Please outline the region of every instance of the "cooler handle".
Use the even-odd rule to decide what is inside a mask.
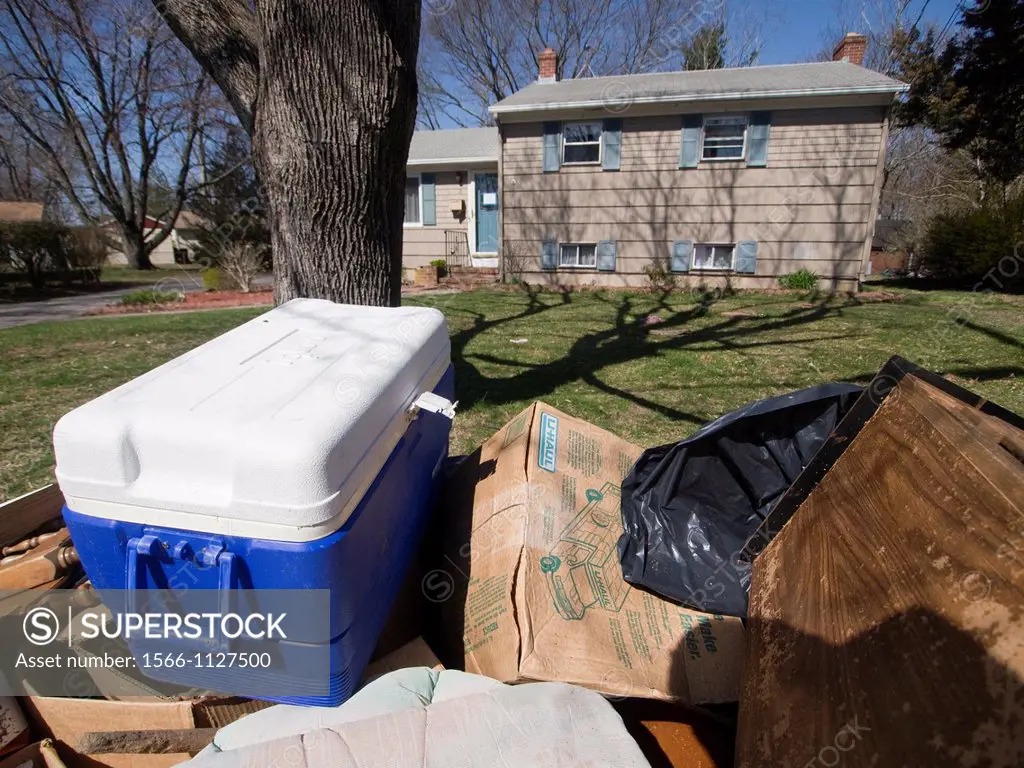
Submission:
[[[172,549],[165,546],[156,535],[148,534],[139,537],[132,537],[127,543],[127,574],[126,607],[128,613],[137,613],[136,593],[140,590],[140,578],[139,559],[148,557],[171,562],[179,561],[200,563],[206,566],[215,566],[219,567],[218,582],[218,590],[220,594],[220,611],[223,616],[231,611],[231,591],[236,583],[237,559],[234,554],[226,551],[224,545],[219,543],[211,543],[201,549],[198,555],[194,554],[192,546],[186,541],[179,541]],[[230,641],[222,641],[218,644],[226,647],[230,645]]]
[[[424,411],[439,414],[446,417],[450,420],[454,420],[456,413],[456,408],[459,402],[453,402],[433,392],[422,392],[409,408],[408,412],[411,418],[416,418],[420,411]]]

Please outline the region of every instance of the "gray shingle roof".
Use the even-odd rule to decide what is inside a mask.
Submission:
[[[415,131],[411,141],[408,164],[413,165],[424,165],[434,163],[450,163],[460,161],[492,161],[497,162],[499,153],[499,139],[497,127],[482,127],[480,128],[467,128]]]
[[[805,95],[809,96],[854,93],[898,93],[906,87],[898,81],[863,67],[840,61],[681,72],[656,73],[590,78],[544,83],[536,82],[492,106],[489,110],[494,114],[562,108],[612,106],[619,110],[633,103],[679,102],[739,98],[766,98]]]

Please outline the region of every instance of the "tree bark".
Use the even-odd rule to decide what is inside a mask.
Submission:
[[[173,28],[226,92],[244,125],[252,129],[254,158],[269,209],[275,273],[275,300],[279,303],[297,297],[322,298],[345,303],[395,306],[400,303],[405,164],[415,119],[420,3],[416,0],[261,0],[256,5],[254,31],[242,0],[216,0],[231,12],[223,17],[205,12],[207,0],[154,0]],[[229,40],[239,52],[228,57],[216,40]],[[259,81],[255,99],[245,91],[253,76]],[[250,38],[259,55],[245,47]],[[246,108],[254,113],[247,123]]]
[[[142,270],[154,269],[150,258],[150,251],[147,247],[144,233],[140,230],[134,231],[123,227],[121,235],[124,255],[130,267]]]

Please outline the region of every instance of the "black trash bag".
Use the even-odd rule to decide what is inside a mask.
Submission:
[[[743,546],[824,443],[863,390],[855,385],[826,384],[750,404],[710,422],[686,441],[645,450],[623,482],[621,504],[624,532],[617,545],[625,580],[693,608],[710,613],[746,617],[751,565],[743,556]]]

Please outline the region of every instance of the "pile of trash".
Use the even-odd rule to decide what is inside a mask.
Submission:
[[[199,512],[163,529],[111,503],[109,519],[82,513],[84,473],[62,491],[54,485],[0,506],[0,621],[40,608],[40,596],[74,592],[67,627],[54,636],[71,647],[79,609],[105,603],[126,574],[129,590],[186,590],[174,569],[192,562],[195,582],[223,595],[261,584],[257,563],[277,563],[277,579],[330,590],[330,684],[317,694],[292,695],[281,667],[269,679],[254,669],[246,686],[276,679],[277,689],[245,697],[222,676],[206,691],[173,667],[154,678],[137,669],[88,668],[85,683],[68,674],[64,694],[0,698],[0,766],[311,766],[712,766],[873,765],[1024,765],[1024,420],[898,357],[889,361],[867,388],[832,384],[757,402],[720,418],[679,443],[645,450],[542,402],[533,403],[466,458],[442,461],[454,407],[445,366],[416,352],[441,338],[429,309],[406,314],[405,352],[394,349],[374,380],[398,392],[402,371],[417,367],[410,389],[436,373],[364,479],[341,521],[306,509],[307,525],[284,543],[270,539],[288,515],[233,519],[230,536],[212,536]],[[317,375],[332,352],[287,328],[324,308],[306,305],[276,333],[275,361]],[[96,459],[79,444],[73,420],[58,428],[58,474]],[[359,559],[360,569],[330,574],[303,571],[331,550]],[[226,368],[247,363],[268,345],[250,338],[233,363],[231,348],[216,349]],[[282,387],[284,406],[263,391],[264,404],[301,421],[294,388]],[[374,493],[390,504],[424,504],[393,521],[373,508]],[[24,619],[4,628],[34,644],[47,625]],[[372,406],[334,385],[334,402],[371,414]],[[7,684],[28,686],[29,673],[4,658]],[[362,421],[320,417],[338,429],[365,429]],[[265,484],[284,511],[299,499]],[[222,391],[240,379],[232,370],[213,383]],[[338,459],[328,446],[320,471],[330,473]],[[287,659],[289,644],[281,641],[267,657]],[[136,425],[131,449],[150,451]],[[165,374],[149,382],[187,392]],[[129,452],[115,434],[111,456]]]

